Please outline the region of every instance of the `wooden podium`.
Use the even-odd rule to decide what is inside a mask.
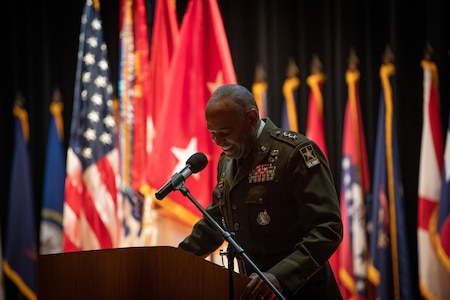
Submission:
[[[143,247],[121,248],[42,255],[38,256],[38,279],[37,296],[38,300],[65,299],[106,299],[110,300],[117,299],[166,299],[170,300],[177,299],[230,299],[229,273],[228,269],[177,248],[166,246],[158,247]],[[249,278],[239,273],[234,273],[234,299],[238,299]]]

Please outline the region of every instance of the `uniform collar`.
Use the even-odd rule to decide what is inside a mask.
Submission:
[[[265,121],[261,119],[260,125],[258,130],[257,137],[258,138],[259,138],[263,130],[265,125]]]

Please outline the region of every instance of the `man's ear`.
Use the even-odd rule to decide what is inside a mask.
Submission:
[[[247,112],[248,114],[249,119],[253,125],[254,124],[258,122],[257,121],[259,120],[259,115],[258,111],[254,108],[253,108]]]

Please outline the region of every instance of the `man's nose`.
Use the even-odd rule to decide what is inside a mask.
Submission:
[[[213,137],[213,141],[214,141],[216,145],[221,146],[224,140],[223,138],[222,138],[218,135],[214,135]]]

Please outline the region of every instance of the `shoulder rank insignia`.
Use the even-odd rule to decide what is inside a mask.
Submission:
[[[271,136],[279,140],[287,143],[290,144],[295,147],[301,143],[301,135],[298,133],[281,129],[276,129],[271,131]]]
[[[309,144],[303,147],[299,150],[302,155],[307,167],[310,168],[320,163],[320,162],[311,144]]]

